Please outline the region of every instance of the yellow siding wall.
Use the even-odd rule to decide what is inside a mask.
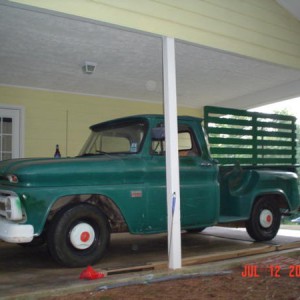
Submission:
[[[12,1],[102,21],[157,34],[171,36],[180,39],[287,66],[300,69],[300,23],[273,0],[104,0],[12,0]],[[91,124],[112,118],[129,114],[146,113],[161,113],[163,105],[92,97],[26,89],[6,87],[0,87],[0,103],[24,106],[26,110],[25,114],[25,156],[52,156],[56,142],[61,145],[62,154],[71,156],[77,154],[88,133],[87,127]],[[180,114],[197,115],[201,112],[190,109],[179,109]],[[66,141],[67,114],[68,112],[68,141]]]
[[[170,36],[199,44],[221,49],[259,59],[300,69],[300,22],[286,11],[274,0],[151,0],[50,0],[15,0],[13,1],[94,19],[158,34]]]
[[[25,108],[25,142],[24,149],[25,157],[49,157],[54,155],[55,145],[59,143],[62,156],[72,156],[77,155],[81,148],[89,133],[88,127],[93,124],[114,118],[130,115],[148,113],[163,113],[163,105],[143,102],[136,102],[124,100],[106,99],[90,96],[71,94],[30,89],[0,86],[0,105],[8,105],[21,106]],[[194,109],[184,108],[178,108],[179,114],[196,116],[200,116],[201,112]]]

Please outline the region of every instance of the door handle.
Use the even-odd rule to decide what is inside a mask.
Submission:
[[[213,165],[211,163],[207,162],[202,162],[200,165],[200,166],[205,167],[210,167]]]

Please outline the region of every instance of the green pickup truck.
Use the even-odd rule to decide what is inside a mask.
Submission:
[[[54,259],[61,264],[71,267],[85,266],[97,262],[108,248],[111,232],[129,232],[133,234],[153,234],[167,231],[166,179],[165,160],[164,120],[162,115],[137,115],[105,122],[91,126],[91,134],[77,157],[56,159],[50,158],[8,160],[0,162],[0,240],[13,243],[35,244],[46,242],[50,252]],[[249,234],[254,240],[261,241],[271,240],[275,237],[279,228],[282,214],[287,214],[299,208],[298,178],[295,167],[291,165],[229,164],[221,165],[211,155],[208,143],[209,136],[205,132],[202,119],[180,115],[178,119],[178,128],[181,198],[181,229],[188,231],[201,231],[207,227],[225,223],[235,226],[245,226]],[[241,162],[245,155],[244,151],[240,158]]]

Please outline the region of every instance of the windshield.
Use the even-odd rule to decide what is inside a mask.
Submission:
[[[109,126],[103,127],[100,124],[99,128],[95,127],[84,146],[79,155],[82,156],[89,155],[112,154],[123,153],[132,154],[137,153],[140,151],[142,143],[143,142],[146,130],[146,122],[140,122],[130,123],[126,122],[128,123],[114,124]]]

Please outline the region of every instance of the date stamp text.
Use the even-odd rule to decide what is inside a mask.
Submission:
[[[243,267],[242,273],[241,271],[241,276],[245,278],[257,278],[261,276],[261,269],[260,267],[259,269],[257,265],[247,264]],[[264,268],[264,274],[266,274],[270,276],[270,277],[279,278],[282,276],[282,267],[279,265],[274,265],[270,264]],[[287,270],[286,268],[284,274],[285,275],[286,275],[291,278],[300,278],[300,265],[289,265]]]

